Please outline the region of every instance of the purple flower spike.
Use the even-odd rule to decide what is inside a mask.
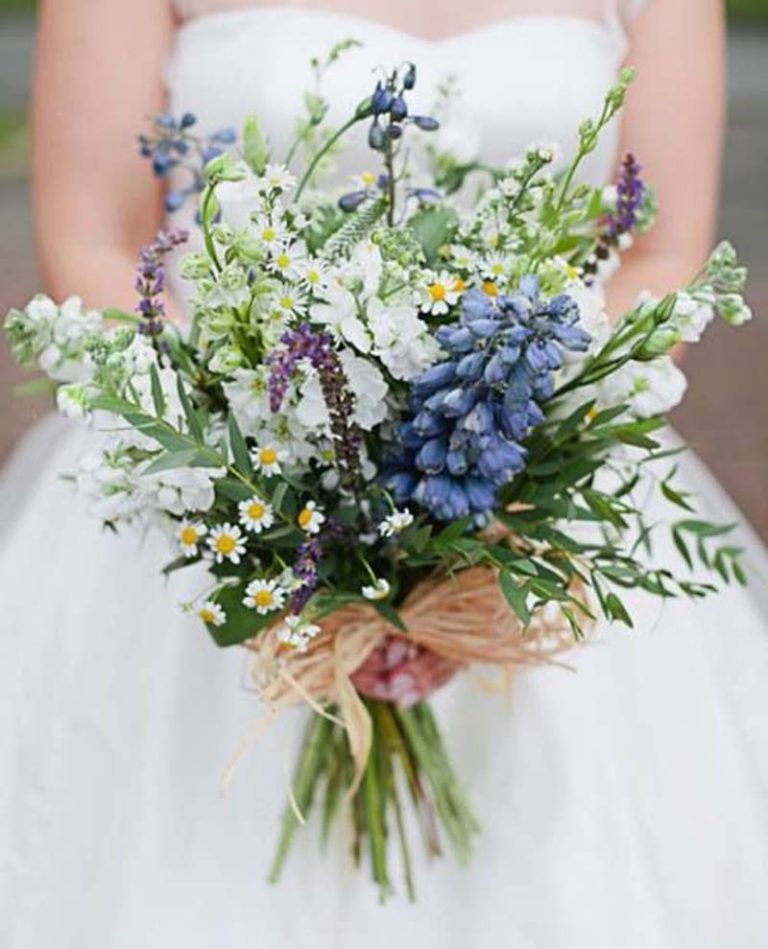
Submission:
[[[140,250],[135,287],[140,299],[136,309],[141,315],[142,319],[137,330],[144,335],[156,337],[162,333],[165,307],[161,298],[165,285],[165,272],[162,259],[174,248],[187,240],[188,232],[179,229],[159,230],[154,241]]]
[[[354,398],[350,390],[337,353],[333,348],[331,337],[326,333],[313,331],[307,323],[303,323],[298,329],[286,331],[281,338],[280,345],[268,359],[271,369],[267,384],[271,411],[277,413],[283,404],[289,385],[301,361],[307,360],[317,371],[324,400],[329,412],[336,459],[342,485],[352,491],[361,478],[360,457],[361,436],[352,419],[354,408]]]
[[[623,161],[617,184],[618,199],[616,212],[607,217],[607,236],[610,241],[615,242],[622,234],[630,232],[634,229],[637,223],[637,213],[642,203],[645,191],[645,185],[639,174],[642,169],[632,154],[628,154]]]

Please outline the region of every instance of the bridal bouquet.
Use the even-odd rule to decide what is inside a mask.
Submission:
[[[659,597],[704,597],[720,582],[745,582],[739,551],[724,539],[729,529],[696,518],[693,499],[675,487],[674,453],[654,437],[686,386],[669,353],[679,341],[694,342],[715,313],[737,325],[750,316],[741,296],[745,275],[729,245],[721,244],[685,290],[643,300],[611,325],[606,315],[599,284],[637,232],[650,226],[654,202],[634,157],[626,157],[616,185],[600,189],[578,183],[578,168],[622,103],[632,73],[624,72],[597,118],[580,125],[577,150],[566,167],[553,171],[553,149],[537,146],[503,169],[462,162],[440,150],[437,118],[410,113],[416,70],[410,64],[384,75],[340,130],[325,130],[327,102],[310,95],[294,146],[282,164],[273,157],[256,118],[249,118],[239,139],[227,131],[200,137],[194,116],[159,116],[140,145],[158,175],[169,178],[168,210],[197,201],[196,247],[179,259],[192,321],[182,327],[164,317],[165,260],[188,236],[168,229],[140,253],[136,312],[88,311],[74,298],[59,306],[42,295],[7,317],[6,333],[19,363],[40,368],[54,381],[60,411],[83,418],[94,430],[94,446],[73,478],[106,526],[151,525],[167,533],[176,551],[165,572],[203,563],[208,585],[189,604],[219,646],[244,645],[269,716],[291,704],[306,705],[309,718],[270,874],[277,879],[297,829],[316,805],[324,835],[342,812],[352,829],[354,855],[368,860],[382,897],[391,891],[393,840],[408,894],[414,893],[405,809],[410,803],[433,855],[446,843],[465,861],[478,828],[424,693],[470,665],[511,672],[517,665],[548,662],[587,635],[596,618],[633,625],[621,592],[638,589]],[[379,168],[340,196],[318,186],[324,168],[349,131],[360,125]],[[661,529],[647,520],[642,491],[656,490],[682,513]],[[671,528],[680,570],[654,559],[653,534]],[[425,141],[430,173],[421,179],[409,165],[408,139]]]

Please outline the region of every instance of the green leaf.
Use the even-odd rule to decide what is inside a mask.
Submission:
[[[233,455],[235,464],[240,472],[249,476],[252,474],[252,468],[249,451],[244,438],[236,420],[234,413],[230,412],[228,419],[229,440]]]
[[[672,503],[690,512],[694,512],[694,508],[686,501],[687,494],[674,490],[671,486],[668,481],[664,481],[659,485],[664,496]]]
[[[267,141],[258,119],[255,115],[251,114],[246,117],[243,128],[243,156],[250,169],[258,176],[262,175],[269,157],[269,149]]]
[[[102,310],[102,316],[106,321],[127,323],[133,325],[137,325],[141,319],[137,314],[131,313],[115,308],[107,308]]]
[[[604,606],[610,619],[623,623],[633,629],[633,622],[622,601],[615,593],[609,592],[604,599]]]
[[[407,626],[396,609],[388,601],[372,601],[372,604],[379,614],[388,622],[403,632],[407,632]]]
[[[221,461],[209,452],[200,450],[195,447],[173,452],[164,452],[160,455],[145,469],[144,474],[154,474],[162,471],[188,467],[197,467],[212,468],[219,467]]]
[[[519,585],[514,579],[508,571],[501,571],[499,574],[499,583],[503,594],[512,609],[526,627],[530,621],[531,615],[527,605],[528,590],[526,585]]]
[[[156,415],[162,420],[165,416],[167,407],[167,403],[162,388],[157,368],[154,363],[150,365],[150,372],[151,392]]]
[[[199,444],[204,444],[204,433],[199,419],[195,411],[185,387],[181,375],[177,375],[177,390],[189,431]]]
[[[444,245],[450,242],[458,225],[458,216],[452,208],[442,206],[420,210],[409,219],[408,224],[422,248],[428,261],[433,261],[437,256],[439,249]]]

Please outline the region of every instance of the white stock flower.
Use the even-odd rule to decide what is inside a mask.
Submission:
[[[385,517],[378,526],[378,530],[381,536],[387,538],[392,537],[399,534],[414,522],[414,518],[409,510],[401,511],[397,510]]]
[[[371,339],[367,328],[360,317],[358,300],[353,293],[344,287],[336,285],[329,287],[325,294],[326,302],[313,305],[310,309],[310,317],[312,321],[324,325],[336,340],[348,343],[365,355],[371,348]]]
[[[234,381],[222,383],[222,388],[243,434],[254,437],[261,425],[272,417],[267,386],[269,371],[268,366],[260,366],[256,369],[237,369],[232,374]]]
[[[359,427],[365,431],[370,431],[387,417],[388,411],[386,400],[388,386],[380,370],[369,360],[355,356],[350,350],[345,350],[340,353],[341,365],[355,400],[353,419]]]
[[[670,357],[665,355],[648,362],[629,362],[616,372],[606,377],[598,386],[600,407],[611,407],[627,403],[630,414],[640,419],[665,414],[677,405],[682,399],[687,387],[686,378]]]

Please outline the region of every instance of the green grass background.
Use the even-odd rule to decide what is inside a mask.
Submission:
[[[736,16],[764,19],[768,20],[768,0],[728,0],[727,4],[729,11]],[[34,0],[0,0],[0,12],[21,11],[29,11],[34,9],[35,4]]]

